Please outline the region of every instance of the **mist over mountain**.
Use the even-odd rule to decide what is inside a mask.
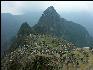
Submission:
[[[5,14],[1,14],[1,50],[3,51],[8,47],[11,42],[10,42],[12,38],[12,37],[16,36],[17,32],[20,27],[19,24],[20,24],[19,21],[15,18],[16,17],[8,13]],[[2,53],[2,52],[1,51],[1,53]]]
[[[42,13],[43,12],[28,12],[30,13],[26,13],[22,15],[15,15],[15,17],[19,20],[21,24],[25,22],[27,22],[31,27],[35,25],[35,23],[36,25],[38,21]]]
[[[8,53],[12,51],[13,51],[19,47],[19,46],[24,44],[24,38],[30,34],[34,33],[32,29],[27,22],[24,22],[21,26],[16,35],[16,36],[12,42],[12,44],[8,47],[10,48],[7,48],[6,52]]]
[[[93,37],[93,31],[92,30],[93,30],[93,23],[92,23],[93,21],[92,19],[93,19],[93,16],[90,15],[88,12],[84,13],[84,12],[73,12],[71,13],[70,11],[68,14],[67,12],[63,12],[61,11],[61,13],[59,13],[61,17],[63,17],[66,18],[67,20],[69,20],[69,21],[73,21],[76,23],[83,25],[88,30],[89,34]],[[13,15],[14,16],[17,18],[18,21],[20,21],[20,23],[19,24],[22,24],[23,22],[25,22],[25,21],[28,22],[28,24],[30,24],[31,27],[38,23],[37,23],[41,15],[42,15],[43,11],[40,11],[40,12],[37,11],[37,12],[29,12],[29,13],[26,13],[22,15]],[[6,13],[3,13],[3,14],[6,14]],[[12,14],[11,15],[12,15]]]
[[[6,49],[9,45],[9,44],[11,41],[16,35],[22,23],[26,21],[31,27],[37,23],[39,18],[41,14],[39,13],[34,12],[36,13],[31,14],[33,13],[30,13],[22,15],[13,15],[9,13],[1,13],[1,47],[2,51]]]
[[[89,13],[84,11],[82,12],[74,12],[70,13],[72,12],[69,13],[61,12],[60,15],[68,20],[73,21],[76,23],[80,24],[86,28],[91,36],[93,37],[93,16]]]

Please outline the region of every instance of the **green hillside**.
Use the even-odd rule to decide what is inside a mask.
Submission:
[[[1,64],[2,64],[1,66],[2,70],[8,70],[6,69],[11,70],[69,70],[69,67],[72,70],[87,70],[92,67],[93,69],[93,52],[90,51],[92,50],[84,49],[75,48],[77,47],[73,44],[61,38],[53,37],[49,35],[42,35],[36,34],[38,35],[30,34],[23,39],[23,44],[20,43],[18,48],[14,51],[4,57],[4,59],[2,59]]]

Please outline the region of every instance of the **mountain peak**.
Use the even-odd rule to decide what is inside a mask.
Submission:
[[[28,35],[32,32],[31,28],[27,22],[24,22],[21,26],[18,32],[18,35],[25,36],[23,35]]]
[[[45,13],[47,13],[52,12],[50,13],[55,12],[56,12],[56,11],[53,6],[51,6],[47,8],[44,12]]]
[[[50,15],[54,16],[55,15],[59,16],[59,15],[56,11],[53,6],[51,6],[47,8],[43,13],[43,14],[49,16],[47,15],[51,16]]]
[[[46,9],[53,10],[54,10],[54,7],[52,6],[51,6]]]

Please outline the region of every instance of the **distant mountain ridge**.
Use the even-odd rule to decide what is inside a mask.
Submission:
[[[19,21],[15,18],[16,17],[9,13],[2,13],[1,16],[1,55],[2,55],[4,50],[9,46],[11,42],[10,42],[12,38],[12,37],[16,36],[18,29],[19,31],[20,26],[19,25]]]

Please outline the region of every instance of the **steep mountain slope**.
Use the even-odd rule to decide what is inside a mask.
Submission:
[[[65,12],[60,13],[60,17],[61,16],[67,19],[68,20],[74,21],[75,22],[85,27],[92,37],[93,37],[93,30],[92,32],[93,28],[93,23],[91,22],[93,22],[92,18],[93,20],[93,15],[91,15],[91,13],[84,11],[82,12],[67,12],[69,13]]]
[[[8,49],[10,53],[7,53],[3,59],[1,61],[1,69],[4,70],[34,70],[64,70],[69,69],[74,70],[78,70],[82,69],[83,70],[87,70],[91,68],[92,68],[93,62],[92,57],[93,59],[93,47],[91,50],[87,49],[80,48],[76,48],[76,46],[70,42],[67,41],[62,38],[60,38],[58,37],[45,34],[41,35],[33,32],[32,28],[30,28],[29,24],[27,24],[26,22],[22,24],[18,32],[15,40],[12,44],[10,48]],[[86,67],[83,67],[84,66]]]
[[[11,40],[10,39],[11,36],[15,36],[20,27],[18,24],[19,24],[18,20],[15,18],[16,17],[11,14],[7,13],[4,14],[3,12],[1,15],[1,24],[2,34],[6,34],[7,38],[6,36],[7,40]]]
[[[35,23],[36,25],[38,21],[42,13],[43,12],[32,12],[28,13],[24,13],[23,15],[15,15],[15,17],[19,20],[22,25],[23,22],[27,22],[31,27],[35,25]]]
[[[63,70],[67,70],[69,69],[74,70],[78,70],[82,69],[83,70],[87,70],[92,67],[93,63],[92,57],[93,59],[93,53],[90,52],[92,51],[77,48],[76,47],[75,45],[61,38],[62,39],[55,37],[53,37],[49,35],[42,35],[36,34],[38,35],[30,34],[24,38],[23,39],[22,43],[20,43],[18,48],[13,51],[9,54],[4,57],[4,59],[2,59],[1,64],[2,67],[0,68],[3,70],[8,70],[6,69],[11,70],[60,70],[58,69]]]
[[[37,24],[32,28],[37,32],[35,33],[46,34],[50,34],[55,36],[62,37],[67,40],[73,43],[79,47],[90,46],[92,46],[93,45],[92,41],[93,43],[93,38],[91,37],[90,36],[88,32],[85,28],[86,27],[84,27],[79,24],[77,24],[71,21],[67,21],[66,19],[60,17],[60,16],[56,11],[53,6],[51,6],[47,8],[43,13],[38,22],[38,24]]]
[[[39,15],[40,11],[39,13],[33,13],[32,15],[32,13],[20,15],[13,15],[9,13],[1,13],[1,52],[2,56],[4,53],[3,52],[10,46],[16,35],[20,27],[23,22],[28,22],[31,27],[37,23],[38,19],[40,14]]]
[[[7,47],[6,53],[8,53],[12,51],[13,51],[19,47],[19,44],[24,44],[24,41],[23,41],[26,36],[33,33],[34,35],[34,32],[29,25],[29,24],[26,23],[28,22],[24,22],[21,26],[16,36],[13,40],[11,45],[8,49]]]
[[[20,26],[19,27],[19,23],[18,20],[15,18],[16,17],[8,13],[4,14],[3,12],[1,15],[1,52],[2,50],[1,54],[3,54],[3,51],[8,47],[11,42],[10,42],[12,38],[12,37],[16,36],[18,30]]]
[[[28,26],[30,25],[26,23],[28,22],[24,22],[21,26],[17,34],[18,36],[22,35],[20,36],[26,36],[33,32],[30,26]]]

